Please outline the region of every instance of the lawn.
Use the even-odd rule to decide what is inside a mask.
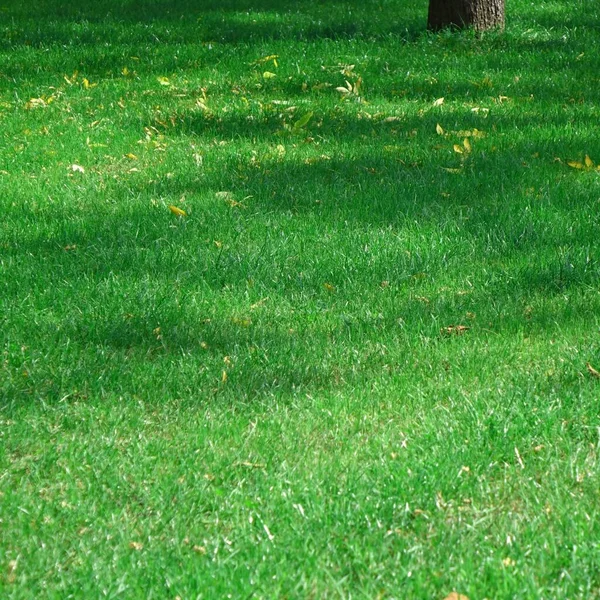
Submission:
[[[2,599],[429,599],[600,598],[600,147],[600,14],[596,1],[509,1],[505,33],[426,33],[427,0],[83,0],[78,2],[5,0],[0,7],[0,593]]]

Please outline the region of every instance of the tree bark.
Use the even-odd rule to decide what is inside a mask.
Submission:
[[[456,27],[460,28],[471,27],[479,31],[494,28],[504,29],[505,0],[429,0],[428,29],[436,31],[448,27]]]

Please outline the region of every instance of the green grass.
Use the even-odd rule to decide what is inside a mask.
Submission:
[[[600,24],[597,2],[510,2],[505,33],[425,33],[426,0],[356,2],[269,0],[25,3],[9,0],[0,7],[0,591],[0,598],[290,598],[444,598],[454,590],[472,599],[600,598],[599,382],[586,365],[600,369],[600,171],[568,167],[568,161],[600,160]],[[357,95],[335,89],[360,81]]]

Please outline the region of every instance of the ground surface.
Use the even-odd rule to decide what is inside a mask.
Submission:
[[[1,598],[446,598],[453,590],[472,599],[600,597],[599,412],[600,384],[600,260],[599,17],[596,2],[509,2],[505,34],[425,34],[426,1],[82,2],[8,2],[0,7],[0,589]]]

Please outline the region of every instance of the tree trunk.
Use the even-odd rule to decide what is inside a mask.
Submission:
[[[446,27],[456,27],[460,28],[471,27],[479,31],[494,28],[504,28],[505,0],[429,0],[428,29],[436,31]]]

